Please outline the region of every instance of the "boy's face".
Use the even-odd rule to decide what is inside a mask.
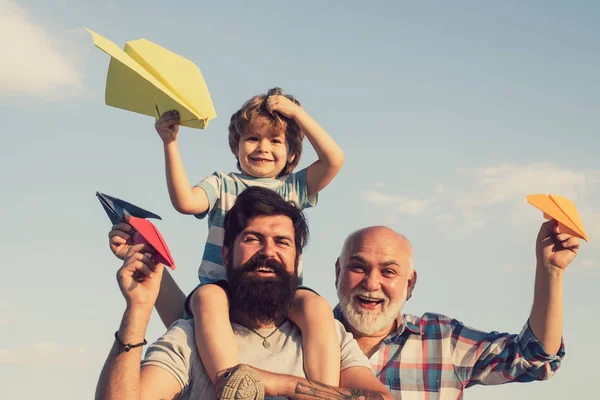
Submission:
[[[256,118],[249,126],[247,131],[240,139],[238,150],[238,158],[243,174],[261,178],[272,178],[277,177],[284,168],[289,160],[290,163],[294,157],[288,157],[288,147],[284,132],[274,129],[268,125],[267,121],[263,118]]]

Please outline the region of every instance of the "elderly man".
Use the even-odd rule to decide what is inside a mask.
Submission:
[[[564,352],[562,341],[563,299],[563,277],[565,269],[575,257],[579,248],[580,240],[560,231],[555,220],[542,224],[537,238],[536,249],[537,262],[533,306],[529,319],[519,335],[475,330],[454,319],[439,314],[427,313],[419,317],[400,313],[405,302],[411,297],[417,281],[417,273],[413,266],[412,246],[406,238],[387,227],[377,226],[358,230],[347,238],[336,264],[336,285],[340,302],[334,313],[354,335],[361,349],[370,359],[371,367],[382,383],[389,387],[395,398],[410,399],[461,399],[464,389],[477,384],[492,385],[510,382],[525,382],[548,379],[559,368]]]
[[[340,389],[304,379],[301,338],[298,328],[285,319],[298,285],[297,270],[299,258],[308,236],[308,228],[302,212],[271,190],[253,186],[242,193],[226,216],[224,222],[223,258],[228,275],[231,300],[231,317],[242,362],[253,366],[242,365],[221,374],[215,391],[195,348],[193,322],[181,320],[172,325],[164,336],[150,346],[140,368],[141,349],[149,319],[159,293],[164,266],[153,264],[143,245],[129,246],[125,262],[117,274],[119,285],[127,304],[120,327],[115,334],[115,340],[100,377],[96,395],[97,399],[174,399],[212,399],[217,395],[221,399],[260,399],[279,396],[294,399],[392,399],[390,393],[371,372],[368,361],[350,335],[337,323],[341,352]]]

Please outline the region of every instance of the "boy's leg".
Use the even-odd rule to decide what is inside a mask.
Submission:
[[[195,334],[195,339],[199,354],[208,375],[214,385],[216,381],[217,372],[239,365],[239,358],[237,346],[229,317],[229,302],[226,290],[216,284],[208,284],[199,287],[190,295],[189,306],[194,318]]]
[[[309,290],[299,289],[289,314],[289,318],[300,328],[302,335],[304,366],[309,379],[317,381],[333,386],[339,386],[340,372],[340,344],[334,321],[333,312],[327,300]]]

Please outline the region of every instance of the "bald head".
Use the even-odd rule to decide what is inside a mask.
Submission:
[[[413,261],[412,246],[409,240],[403,235],[386,226],[372,226],[357,230],[350,234],[344,242],[340,256],[340,261],[343,263],[347,262],[349,257],[358,252],[365,247],[374,248],[382,248],[395,249],[395,253],[401,255],[409,264],[411,270],[413,267]]]

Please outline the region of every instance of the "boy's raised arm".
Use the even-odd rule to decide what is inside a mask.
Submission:
[[[267,102],[267,106],[270,112],[278,112],[286,117],[294,119],[306,136],[317,154],[318,160],[313,163],[308,167],[307,174],[307,182],[308,196],[311,196],[319,192],[327,186],[339,172],[343,165],[344,161],[344,154],[342,150],[326,131],[301,107],[291,101],[284,96],[280,95],[269,96]]]
[[[167,185],[170,198],[175,209],[179,212],[185,214],[200,214],[206,212],[209,206],[209,202],[205,192],[201,188],[191,187],[180,156],[178,148],[177,139],[179,128],[179,116],[178,112],[173,110],[165,113],[159,118],[155,124],[156,129],[163,142],[165,159],[165,168]]]

